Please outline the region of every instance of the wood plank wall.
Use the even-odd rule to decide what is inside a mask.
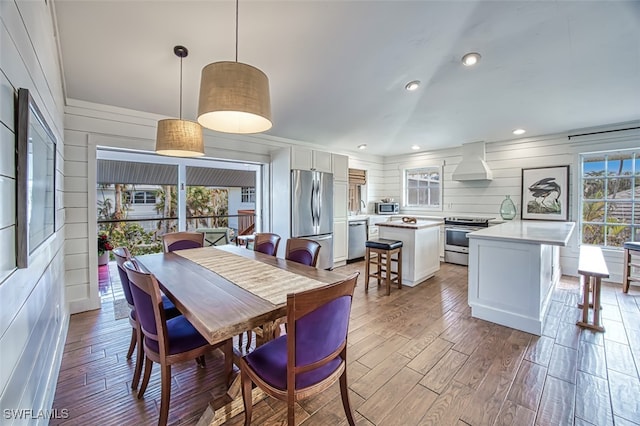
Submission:
[[[35,414],[51,407],[68,324],[68,313],[64,297],[64,254],[63,245],[65,233],[64,182],[63,96],[51,10],[46,2],[19,1],[1,2],[0,9],[0,155],[0,268],[0,337],[1,357],[0,368],[0,406],[4,409],[33,409]],[[18,88],[27,88],[57,138],[56,167],[56,227],[54,235],[31,254],[28,268],[16,269],[15,254],[15,228],[16,222],[15,199],[15,129],[14,102]],[[3,424],[18,423],[3,412]]]

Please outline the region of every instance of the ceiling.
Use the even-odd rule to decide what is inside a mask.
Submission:
[[[329,150],[353,150],[365,143],[370,154],[393,155],[409,153],[415,143],[423,151],[461,145],[468,142],[515,139],[511,130],[523,127],[532,136],[640,119],[640,1],[379,1],[307,0],[295,1],[243,0],[239,2],[239,60],[262,69],[270,79],[273,127],[265,134],[317,144]],[[202,1],[146,1],[54,0],[67,98],[179,117],[180,60],[173,53],[173,45],[182,44],[190,50],[183,63],[183,118],[196,119],[200,72],[207,63],[234,59],[235,38],[235,4],[234,0]],[[467,52],[479,52],[483,57],[475,67],[463,67],[460,58]],[[417,91],[409,92],[403,88],[411,79],[423,82]]]

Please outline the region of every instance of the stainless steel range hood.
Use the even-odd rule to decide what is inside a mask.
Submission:
[[[462,145],[462,160],[458,165],[452,176],[452,180],[461,181],[488,180],[493,180],[492,172],[489,168],[485,160],[485,142],[474,142],[472,143],[467,143]]]

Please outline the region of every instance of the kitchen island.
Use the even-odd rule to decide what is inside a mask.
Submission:
[[[379,229],[379,238],[403,241],[402,256],[402,284],[412,287],[433,276],[440,268],[440,252],[439,248],[440,236],[440,229],[443,224],[443,220],[419,220],[415,223],[405,223],[399,220],[378,223]]]
[[[559,280],[561,273],[559,263],[559,247],[567,245],[575,225],[573,222],[525,221],[513,221],[469,233],[468,302],[472,310],[472,316],[520,330],[538,335],[542,334],[544,318],[553,288]]]

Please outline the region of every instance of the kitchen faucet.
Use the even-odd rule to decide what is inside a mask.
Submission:
[[[366,212],[366,210],[367,206],[364,200],[361,199],[360,202],[360,206],[364,208],[365,214]],[[358,213],[358,214],[362,213],[362,212],[361,208]]]

